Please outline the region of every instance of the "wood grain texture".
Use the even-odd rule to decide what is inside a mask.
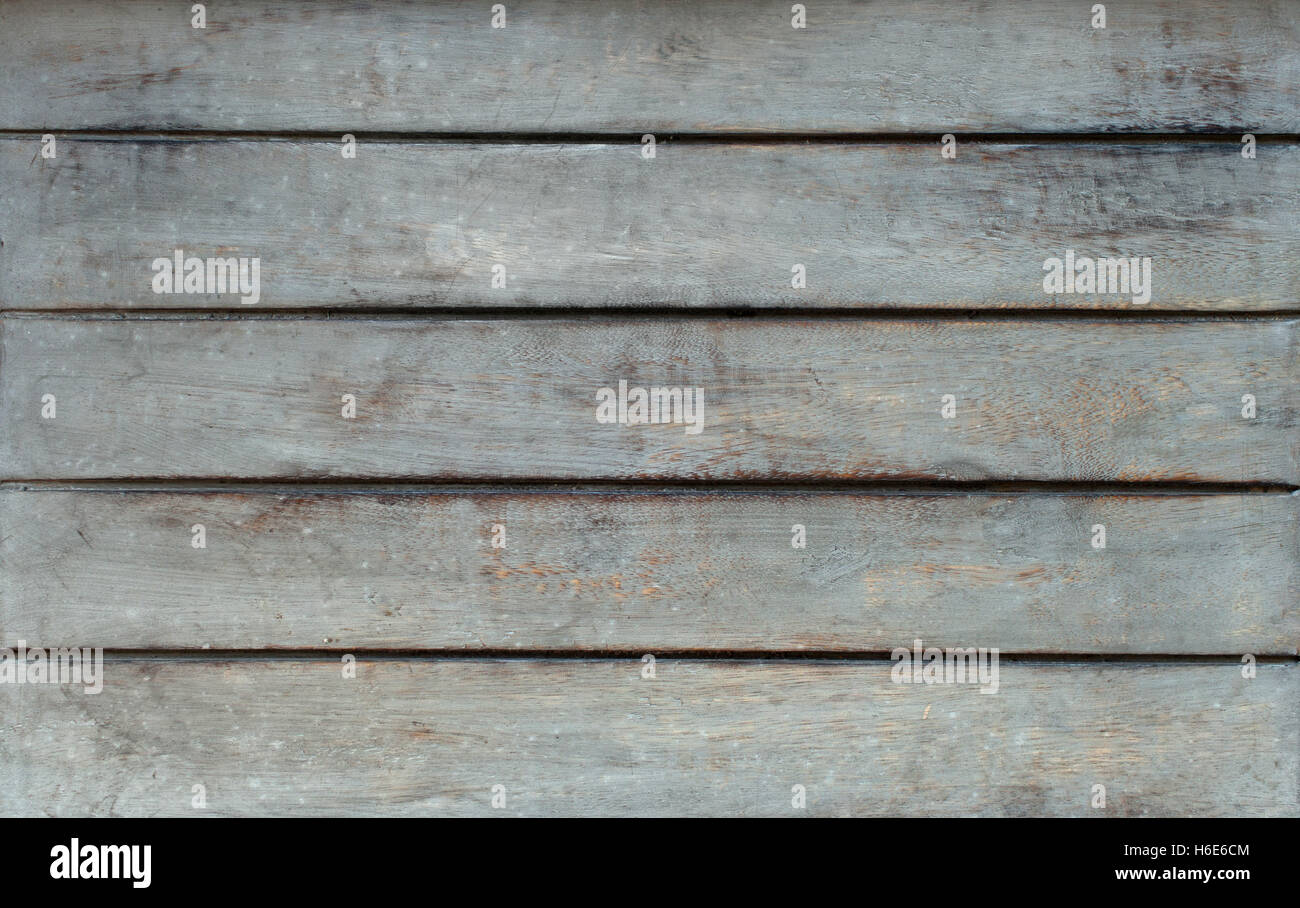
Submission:
[[[100,320],[12,317],[1,320],[0,402],[10,428],[0,440],[0,469],[6,479],[291,477],[557,479],[615,478],[707,479],[808,478],[1257,481],[1296,484],[1300,445],[1295,394],[1300,325],[1296,320],[1113,322],[689,319],[369,320],[227,319]],[[631,387],[699,388],[704,412],[699,435],[682,424],[628,425],[597,423],[597,394],[623,380]],[[340,400],[348,393],[356,397],[357,418],[342,419]],[[1258,417],[1242,418],[1242,395],[1256,396]],[[57,418],[41,418],[46,394],[57,400]],[[941,417],[945,394],[954,396],[956,417]]]
[[[1288,495],[939,495],[782,492],[427,492],[400,494],[308,493],[20,491],[0,491],[0,640],[52,647],[85,640],[109,648],[180,649],[349,648],[676,651],[890,651],[919,637],[935,646],[996,646],[1005,652],[1295,655],[1300,642],[1299,499]],[[1106,549],[1090,546],[1095,524],[1106,526]],[[190,545],[193,525],[205,526],[206,549]],[[791,546],[794,524],[805,526],[807,548]],[[505,526],[505,549],[491,546],[493,526]]]
[[[667,815],[1300,816],[1300,491],[1300,346],[1300,1],[1158,0],[1110,5],[1104,30],[1082,0],[953,4],[939,0],[817,0],[795,30],[788,0],[507,0],[508,28],[492,29],[490,2],[222,0],[194,30],[189,3],[0,0],[0,481],[0,645],[109,647],[103,689],[0,682],[0,815]],[[262,268],[255,307],[229,293],[153,293],[151,262],[178,249],[197,257],[256,257]],[[895,683],[880,651],[925,645],[1000,649],[997,685]],[[1087,257],[1150,257],[1152,293],[1047,294],[1042,265],[1068,250]],[[702,427],[600,423],[597,391],[619,386],[699,389]],[[1225,312],[1216,318],[1049,315],[1051,309]],[[1256,160],[1239,155],[1242,132],[1261,134]],[[943,488],[927,481],[1049,482]],[[957,159],[940,158],[938,136],[959,137]],[[342,133],[361,135],[355,159],[340,155]],[[57,157],[40,157],[43,132],[58,134]],[[1244,679],[1240,653],[1263,660]],[[1161,491],[1164,482],[1225,484]]]
[[[1211,0],[1158,0],[1109,6],[1106,29],[1091,28],[1091,5],[1070,0],[1027,0],[982,5],[894,0],[869,4],[830,0],[808,5],[808,28],[793,29],[787,0],[714,0],[710,3],[615,0],[598,4],[548,0],[509,3],[506,29],[492,29],[489,3],[227,1],[209,6],[207,29],[191,28],[189,6],[136,2],[20,0],[0,6],[0,128],[110,128],[488,131],[921,131],[1296,131],[1300,124],[1300,10],[1289,0],[1228,4]]]
[[[1260,144],[1256,160],[1244,160],[1235,144],[1208,142],[1097,144],[962,144],[955,160],[941,160],[938,144],[663,144],[653,161],[642,159],[639,145],[416,144],[363,142],[355,159],[343,159],[338,142],[59,140],[55,159],[39,158],[36,136],[0,141],[0,240],[0,306],[7,308],[247,308],[235,294],[153,293],[151,262],[182,247],[191,256],[256,256],[261,258],[260,307],[938,307],[1270,310],[1294,308],[1300,279],[1300,146]],[[1050,294],[1043,289],[1044,261],[1071,249],[1081,256],[1151,258],[1150,301],[1132,293]],[[806,288],[792,289],[793,265],[806,266]],[[492,288],[492,267],[506,268],[506,287]]]
[[[0,735],[0,813],[7,815],[608,815],[783,815],[1297,816],[1299,674],[1295,665],[1263,664],[1254,679],[1242,679],[1239,665],[1053,665],[1001,662],[998,693],[982,694],[977,684],[892,684],[890,663],[697,663],[659,660],[654,681],[640,678],[640,661],[358,662],[355,680],[343,679],[339,662],[105,662],[105,686],[98,696],[49,685],[0,685],[5,726],[23,733]],[[1089,807],[1093,784],[1106,786],[1106,810]],[[206,786],[207,809],[190,808],[194,784]],[[807,810],[792,809],[791,788],[806,786]],[[493,785],[505,786],[505,808],[490,808]]]

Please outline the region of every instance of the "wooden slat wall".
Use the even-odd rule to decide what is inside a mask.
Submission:
[[[795,30],[788,2],[507,2],[507,28],[491,28],[491,3],[234,0],[208,5],[206,29],[190,28],[190,4],[0,1],[0,646],[106,646],[103,692],[0,683],[0,815],[190,815],[195,784],[215,815],[1300,815],[1300,404],[1300,2],[1159,0],[1107,5],[1107,28],[1092,29],[1090,3],[818,0]],[[181,247],[187,255],[260,258],[260,298],[151,292],[151,262]],[[1152,296],[1045,293],[1042,263],[1071,249],[1081,256],[1150,256]],[[999,684],[894,684],[888,653],[919,638],[928,646],[998,648]],[[598,424],[595,393],[619,383],[702,390],[704,426]],[[943,133],[958,136],[956,159],[939,156]]]
[[[1300,123],[1300,12],[1291,0],[1221,3],[1214,0],[1155,0],[1109,5],[1106,29],[1091,29],[1091,4],[1068,0],[1015,0],[986,4],[901,0],[872,3],[823,0],[807,5],[807,29],[794,29],[788,0],[693,0],[588,2],[529,0],[507,4],[506,28],[491,28],[492,4],[470,2],[357,4],[343,0],[312,3],[229,0],[209,5],[207,29],[191,29],[189,5],[21,0],[4,4],[0,43],[0,128],[144,128],[236,130],[423,131],[803,132],[1104,131],[1296,131]]]
[[[10,491],[0,494],[0,628],[40,646],[83,638],[121,649],[395,648],[652,651],[665,645],[710,650],[888,651],[919,638],[940,647],[984,640],[1012,652],[1294,655],[1300,638],[1299,499],[1289,495],[941,495],[786,492],[511,492],[488,490],[352,493]],[[191,548],[191,527],[204,525],[207,548]],[[1106,549],[1090,545],[1096,524],[1106,526]],[[807,548],[794,548],[794,525],[804,527]],[[491,546],[495,525],[504,526],[504,549]]]
[[[0,708],[23,727],[23,738],[0,736],[0,777],[0,813],[192,815],[193,785],[204,785],[209,815],[555,815],[978,815],[1093,816],[1092,785],[1106,786],[1107,815],[1233,816],[1295,814],[1300,754],[1297,666],[1262,664],[1255,679],[1242,679],[1237,665],[1054,665],[1002,663],[999,693],[986,696],[977,685],[893,684],[888,663],[658,662],[654,681],[641,678],[641,661],[359,662],[352,680],[332,661],[120,662],[100,696],[69,695],[50,687],[0,686]],[[792,786],[806,788],[807,808],[792,808]],[[490,807],[494,785],[505,786],[505,807]]]
[[[33,138],[0,140],[0,200],[12,213],[1,235],[0,263],[13,278],[0,287],[4,308],[247,308],[236,295],[153,293],[151,263],[182,245],[187,255],[261,257],[260,307],[862,307],[1252,310],[1293,308],[1300,279],[1300,146],[1259,144],[1255,160],[1242,159],[1237,142],[962,144],[954,160],[941,159],[939,143],[843,144],[678,143],[662,145],[648,161],[637,144],[361,143],[355,159],[343,158],[338,141],[112,141],[60,138],[56,158],[33,161]],[[1149,300],[1130,294],[1047,294],[1042,263],[1071,249],[1081,255],[1150,257]],[[806,287],[793,289],[791,268],[805,265]],[[505,287],[491,286],[494,265],[506,268]]]

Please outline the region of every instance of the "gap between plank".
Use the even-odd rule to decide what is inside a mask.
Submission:
[[[631,307],[418,307],[305,307],[246,309],[88,308],[0,308],[0,318],[85,321],[475,321],[631,321],[653,319],[703,320],[744,319],[759,321],[900,321],[912,319],[957,322],[984,321],[1040,323],[1061,321],[1090,323],[1100,326],[1117,321],[1174,323],[1197,322],[1283,321],[1300,318],[1300,307],[1262,310],[1106,309],[885,307],[775,307],[753,308],[719,307],[675,307],[662,305]]]
[[[265,141],[338,143],[341,134],[352,134],[359,143],[428,144],[640,144],[642,136],[653,131],[489,132],[449,131],[278,130],[241,131],[188,129],[173,130],[133,126],[110,129],[62,128],[56,126],[39,128],[0,128],[0,139],[37,137],[48,134],[75,139],[126,142]],[[782,144],[934,144],[951,132],[962,143],[999,144],[1125,144],[1199,142],[1238,144],[1249,128],[1231,131],[1181,132],[998,132],[994,131],[894,132],[689,131],[654,132],[656,143],[777,145]],[[1294,144],[1300,141],[1299,133],[1254,133],[1257,144]]]
[[[505,661],[534,662],[544,661],[600,662],[619,661],[640,662],[644,654],[651,653],[658,660],[676,660],[696,662],[795,662],[892,663],[890,650],[862,651],[715,650],[683,648],[617,648],[594,650],[533,649],[490,649],[470,650],[448,649],[351,648],[341,647],[332,649],[311,648],[293,649],[147,649],[103,648],[104,659],[126,662],[266,662],[336,662],[343,655],[354,655],[358,661],[390,662],[431,661],[494,662]],[[1091,653],[1017,653],[999,650],[999,661],[1044,665],[1103,664],[1147,665],[1162,664],[1191,664],[1240,665],[1241,654]],[[1257,664],[1295,664],[1300,657],[1289,655],[1256,655]]]
[[[864,495],[930,497],[977,495],[1135,496],[1300,495],[1300,487],[1274,483],[1159,481],[932,480],[817,479],[769,480],[739,479],[589,479],[577,480],[497,478],[451,479],[422,478],[369,480],[340,477],[321,478],[285,477],[237,478],[208,477],[175,478],[15,479],[0,480],[0,491],[139,492],[320,495],[468,495],[472,494],[567,495],[691,495],[708,494]]]

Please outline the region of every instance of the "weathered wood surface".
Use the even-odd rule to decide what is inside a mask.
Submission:
[[[234,0],[208,5],[206,29],[191,29],[189,3],[0,0],[0,223],[0,310],[82,310],[75,316],[0,316],[0,480],[0,571],[0,644],[110,647],[104,689],[0,683],[0,815],[627,815],[1300,815],[1300,665],[1300,561],[1300,497],[1279,492],[1085,492],[1075,481],[1300,484],[1300,321],[1267,313],[1296,308],[1300,269],[1300,120],[1300,2],[1196,0],[1109,4],[1106,29],[1090,28],[1090,2],[817,1],[797,30],[787,0],[508,2],[508,28],[492,29],[490,3]],[[1117,309],[1257,312],[1221,320],[1018,317],[693,317],[689,309]],[[998,684],[897,685],[879,653],[920,639],[930,646],[1001,649]],[[182,248],[188,256],[259,259],[257,306],[228,293],[152,293],[152,262]],[[1152,293],[1046,294],[1043,263],[1065,254],[1151,258]],[[631,386],[700,389],[703,426],[599,424],[597,389]],[[311,309],[498,309],[470,319],[264,312]],[[916,489],[909,480],[1050,481],[1033,491]],[[536,310],[658,307],[658,318],[540,313]],[[573,484],[586,479],[740,482],[734,487]],[[125,315],[127,309],[235,310],[241,316]],[[752,480],[843,481],[824,491]],[[1274,133],[1243,159],[1236,136]],[[962,141],[950,162],[935,141],[949,131]],[[1256,677],[1242,678],[1241,653],[1263,657]],[[361,135],[355,159],[340,155],[343,133]],[[45,131],[59,134],[55,159],[39,155]],[[655,158],[642,156],[641,134],[658,134]],[[851,480],[899,480],[868,491]]]
[[[106,662],[104,690],[98,696],[51,685],[0,685],[6,733],[0,736],[0,813],[66,815],[467,815],[636,814],[817,815],[1246,816],[1299,814],[1300,688],[1295,664],[1261,664],[1256,678],[1243,679],[1238,664],[1118,666],[1000,662],[998,693],[988,696],[978,684],[893,684],[890,663],[657,662],[655,680],[641,678],[641,661],[360,661],[354,679],[344,679],[339,661],[240,662]],[[1093,785],[1106,786],[1106,809],[1090,808]],[[806,787],[807,809],[792,808],[793,785]],[[205,786],[206,809],[191,808],[194,785]],[[495,785],[505,786],[505,808],[490,807]]]
[[[1296,483],[1300,449],[1295,392],[1300,324],[1296,320],[1107,322],[720,319],[516,320],[86,319],[11,317],[0,320],[0,401],[9,429],[0,440],[0,469],[6,479],[293,477],[510,479],[658,478],[679,479],[823,478],[1250,481]],[[600,389],[614,393],[622,380],[631,388],[680,387],[703,401],[698,435],[682,422],[650,425],[601,424],[597,420]],[[1246,393],[1257,398],[1257,418],[1241,416]],[[355,396],[356,419],[342,418],[343,395]],[[56,401],[55,419],[42,418],[48,394]],[[952,395],[955,418],[943,418],[944,395]]]
[[[1020,0],[998,3],[822,0],[808,5],[807,29],[794,29],[789,0],[576,3],[560,0],[507,3],[506,28],[494,29],[488,3],[298,2],[231,0],[209,5],[206,29],[193,29],[189,3],[20,0],[0,5],[0,128],[140,128],[248,130],[601,131],[871,131],[1296,131],[1300,124],[1300,8],[1289,0],[1161,0],[1109,5],[1105,29],[1091,28],[1091,4],[1070,0]]]
[[[151,262],[182,247],[189,256],[258,256],[261,307],[551,307],[555,306],[990,307],[1237,310],[1295,308],[1300,277],[1300,146],[1260,144],[1256,160],[1243,160],[1236,145],[1216,142],[1101,144],[960,145],[956,160],[942,160],[938,144],[665,144],[647,161],[638,145],[417,144],[363,143],[355,159],[343,158],[338,142],[59,140],[54,160],[38,157],[39,137],[0,140],[0,276],[0,306],[7,308],[247,308],[235,294],[153,292]],[[1045,261],[1071,250],[1089,257],[1150,257],[1150,300],[1136,293],[1048,294],[1043,287]],[[806,266],[806,288],[793,289],[791,268]],[[505,287],[491,286],[495,265],[506,268]]]
[[[1024,653],[1295,654],[1300,640],[1299,499],[1288,495],[924,495],[747,491],[697,493],[440,491],[396,494],[313,492],[17,491],[0,491],[0,639],[50,647],[82,640],[110,648],[395,648],[563,650],[886,651],[920,638],[939,647],[977,645]],[[191,547],[191,528],[204,526],[206,549]],[[793,525],[805,527],[807,548],[793,548]],[[1091,547],[1096,524],[1106,527],[1105,550]],[[504,549],[491,545],[497,525],[504,527]]]

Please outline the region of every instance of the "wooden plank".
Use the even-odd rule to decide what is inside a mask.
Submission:
[[[506,28],[493,28],[491,4],[468,3],[230,0],[209,6],[206,29],[193,29],[189,5],[126,2],[18,0],[3,5],[0,33],[0,128],[142,128],[241,130],[605,131],[636,132],[889,131],[1296,131],[1300,126],[1300,14],[1291,0],[1225,4],[1216,0],[1164,0],[1109,6],[1105,28],[1092,28],[1091,5],[1070,0],[1016,0],[993,4],[954,4],[947,2],[822,0],[808,6],[807,28],[795,29],[788,0],[647,3],[623,0],[595,4],[548,0],[508,3]]]
[[[771,478],[1259,481],[1298,484],[1297,320],[1113,322],[1063,321],[684,319],[371,320],[209,319],[86,320],[11,316],[0,321],[0,401],[10,425],[0,443],[0,469],[6,479],[167,478],[740,479]],[[614,423],[621,381],[630,405],[634,388],[679,388],[693,412],[653,424]],[[1242,417],[1242,398],[1256,397],[1257,418]],[[355,397],[356,418],[342,418],[344,395]],[[54,395],[56,417],[44,418],[46,395]],[[953,419],[942,415],[949,394]]]
[[[1260,664],[1256,678],[1243,679],[1239,664],[1053,665],[1000,662],[997,694],[977,684],[893,684],[890,663],[713,663],[658,661],[654,680],[641,678],[641,661],[358,662],[355,679],[343,679],[339,661],[109,662],[100,695],[50,685],[0,685],[8,732],[0,737],[0,813],[61,815],[665,815],[813,815],[1217,816],[1300,815],[1297,793],[1300,688],[1295,664]],[[1094,784],[1106,786],[1106,809],[1091,808]],[[795,784],[806,789],[806,809],[791,807]],[[204,785],[205,809],[191,808],[194,785]],[[505,807],[490,807],[496,785],[504,786]]]
[[[918,637],[939,646],[985,645],[1011,652],[1295,655],[1300,641],[1299,500],[1289,495],[922,495],[754,491],[673,493],[444,491],[397,494],[10,490],[0,494],[0,627],[6,640],[53,647],[80,638],[110,648],[393,648],[562,650],[889,651]],[[193,549],[191,529],[203,525],[205,549]],[[794,525],[804,526],[806,549],[792,546]],[[1105,549],[1091,546],[1098,523],[1106,528]],[[495,526],[504,527],[503,548],[492,547]]]
[[[664,144],[653,161],[642,159],[639,145],[363,144],[354,160],[343,158],[337,142],[59,140],[55,159],[39,159],[36,136],[0,141],[0,202],[8,213],[0,248],[0,306],[8,308],[249,308],[236,293],[156,293],[152,264],[182,248],[188,256],[260,258],[258,307],[629,307],[988,307],[1257,310],[1294,308],[1300,279],[1300,145],[1262,144],[1254,161],[1222,142],[1104,144],[974,144],[946,162],[932,144]],[[1080,256],[1150,258],[1148,292],[1047,293],[1043,263],[1069,250]],[[793,266],[806,268],[805,287],[793,288]],[[493,266],[506,268],[505,287],[493,287]]]

